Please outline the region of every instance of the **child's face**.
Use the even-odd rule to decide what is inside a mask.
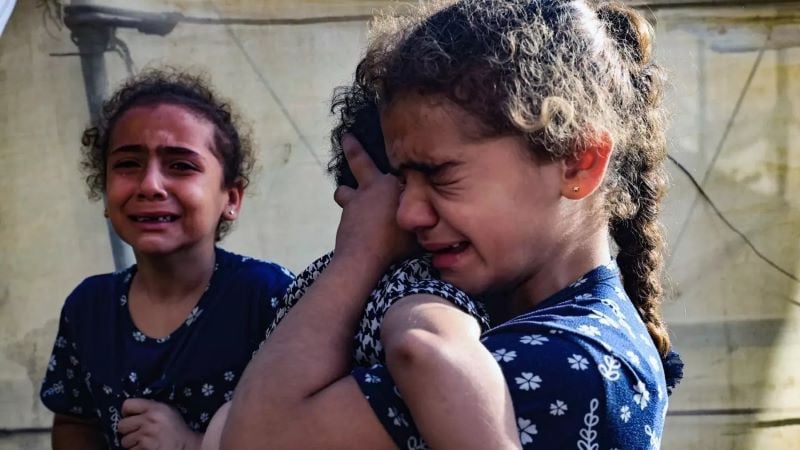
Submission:
[[[433,265],[440,271],[442,279],[472,294],[483,294],[495,291],[514,291],[546,269],[548,261],[556,256],[562,238],[558,224],[564,214],[561,193],[561,169],[559,164],[535,162],[520,136],[504,136],[478,140],[468,137],[475,123],[463,110],[445,100],[408,93],[394,101],[381,116],[389,160],[404,184],[397,213],[397,220],[402,228],[415,233],[420,244],[433,255]]]
[[[205,245],[213,246],[217,224],[223,215],[238,211],[241,198],[241,190],[237,188],[223,188],[223,167],[212,150],[214,125],[183,107],[170,104],[161,105],[135,107],[122,114],[112,131],[108,149],[106,187],[108,213],[114,229],[139,254],[166,254]]]

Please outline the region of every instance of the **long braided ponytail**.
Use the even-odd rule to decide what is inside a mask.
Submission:
[[[631,104],[624,105],[632,110],[620,115],[629,119],[624,125],[628,132],[609,183],[617,188],[606,193],[610,212],[610,228],[612,236],[619,249],[617,262],[621,270],[625,289],[638,310],[661,356],[666,356],[670,348],[670,339],[661,318],[660,307],[663,297],[662,276],[665,242],[658,218],[662,198],[666,190],[667,182],[664,163],[666,157],[665,120],[661,102],[664,79],[661,69],[651,61],[651,27],[641,15],[619,3],[603,3],[597,6],[597,12],[609,36],[617,45],[623,67],[630,75],[630,82],[634,90]]]

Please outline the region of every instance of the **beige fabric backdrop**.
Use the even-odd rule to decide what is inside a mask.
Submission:
[[[47,16],[47,8],[32,1],[18,2],[0,42],[0,334],[0,449],[47,448],[51,416],[38,402],[38,388],[52,346],[59,310],[67,293],[85,276],[114,269],[101,205],[88,202],[78,169],[79,134],[89,119],[79,57],[53,55],[77,51],[66,29]],[[246,202],[239,225],[222,246],[235,251],[278,261],[296,270],[332,246],[338,211],[331,199],[332,184],[324,174],[331,117],[326,113],[332,88],[348,81],[366,42],[366,22],[357,17],[340,23],[335,17],[368,15],[389,1],[197,1],[115,0],[101,4],[159,12],[178,11],[194,17],[317,18],[317,24],[264,26],[180,24],[164,38],[121,28],[116,35],[129,46],[135,69],[164,63],[205,68],[223,94],[232,97],[253,125],[262,169]],[[759,251],[797,278],[800,274],[800,165],[798,100],[800,93],[800,6],[774,7],[650,8],[658,29],[657,54],[670,70],[674,85],[668,96],[673,113],[670,153],[700,179],[722,213],[745,234]],[[800,296],[797,283],[767,264],[719,219],[681,172],[670,166],[673,184],[664,216],[672,248],[669,275],[673,298],[665,310],[675,341],[687,361],[686,379],[673,398],[662,447],[672,449],[800,449],[800,362]],[[111,86],[127,76],[127,67],[115,52],[105,56]]]

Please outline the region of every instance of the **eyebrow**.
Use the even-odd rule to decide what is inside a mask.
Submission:
[[[186,147],[174,146],[163,146],[158,148],[157,152],[170,155],[181,155],[202,157],[199,153]],[[142,153],[145,151],[142,145],[133,144],[131,145],[123,145],[112,150],[109,154],[115,154],[120,152],[125,153]]]
[[[453,161],[437,164],[428,163],[416,161],[410,161],[402,164],[397,167],[393,166],[390,169],[390,174],[397,175],[405,171],[413,171],[420,172],[426,175],[435,175],[458,165],[459,163]]]

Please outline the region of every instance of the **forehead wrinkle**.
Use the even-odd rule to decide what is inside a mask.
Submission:
[[[451,161],[439,164],[433,164],[422,162],[410,161],[400,165],[397,170],[400,172],[411,171],[420,172],[424,174],[433,175],[438,174],[459,164],[458,163]]]
[[[432,160],[430,149],[425,147],[430,144],[424,139],[425,134],[420,130],[442,122],[440,118],[434,117],[436,114],[423,106],[414,105],[410,107],[404,107],[400,112],[396,108],[387,114],[382,114],[381,119],[382,127],[384,132],[387,154],[393,166],[399,163],[403,165],[410,164],[426,164]]]
[[[484,139],[474,137],[480,127],[478,119],[445,97],[434,95],[423,95],[415,93],[408,93],[395,99],[381,110],[381,124],[385,137],[387,154],[393,173],[399,174],[408,170],[433,175],[440,173],[463,163],[466,148]]]
[[[391,170],[395,173],[399,173],[407,171],[413,171],[431,174],[439,172],[457,164],[457,162],[450,159],[444,160],[436,155],[436,149],[427,149],[422,147],[414,142],[409,143],[402,142],[397,145],[389,145],[387,149]],[[401,138],[400,141],[406,141]]]

